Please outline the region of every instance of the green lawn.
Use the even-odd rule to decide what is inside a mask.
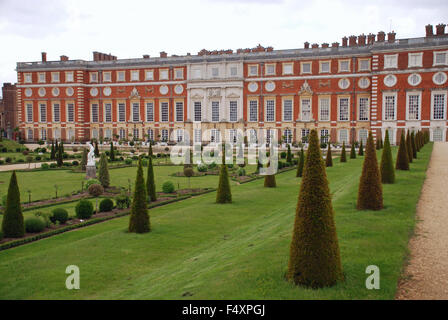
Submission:
[[[263,180],[232,186],[234,203],[229,205],[214,204],[215,192],[150,210],[152,232],[142,235],[126,233],[129,217],[120,218],[0,252],[0,298],[5,299],[393,299],[406,252],[408,239],[414,225],[415,210],[432,148],[430,143],[419,154],[419,159],[412,164],[410,172],[397,172],[397,184],[384,186],[384,210],[377,212],[366,211],[360,212],[355,209],[356,197],[362,162],[360,158],[342,164],[335,158],[335,166],[327,170],[336,213],[335,217],[346,281],[331,288],[312,290],[294,286],[284,280],[300,180],[293,171],[277,175],[277,189],[263,188]],[[381,290],[367,290],[365,286],[365,268],[370,265],[378,265],[381,271]],[[65,270],[68,265],[76,265],[80,267],[81,290],[65,290]]]

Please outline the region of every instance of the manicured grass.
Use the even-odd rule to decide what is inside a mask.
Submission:
[[[142,235],[126,233],[129,217],[124,217],[29,244],[0,252],[0,298],[5,299],[385,299],[393,299],[406,252],[408,239],[415,222],[415,210],[432,147],[431,143],[422,149],[410,172],[397,172],[397,184],[384,186],[384,210],[376,212],[355,210],[356,198],[363,157],[343,163],[336,162],[334,167],[327,169],[333,201],[342,261],[346,280],[331,288],[312,290],[294,286],[284,280],[286,270],[300,179],[295,178],[295,170],[277,175],[277,189],[263,188],[263,179],[240,185],[232,184],[233,204],[221,205],[215,204],[215,192],[150,210],[152,232]],[[80,267],[81,290],[65,289],[66,267],[73,264]],[[377,265],[381,272],[381,290],[367,290],[365,268],[370,265]]]

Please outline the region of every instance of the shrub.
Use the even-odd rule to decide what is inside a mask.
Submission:
[[[119,209],[129,208],[131,203],[130,197],[126,194],[123,193],[115,198],[116,204]]]
[[[29,154],[29,151],[27,150],[25,150],[21,153],[26,156]]]
[[[297,169],[296,176],[297,177],[302,177],[303,173],[304,163],[304,152],[303,148],[301,148],[300,155],[300,157]]]
[[[350,159],[356,159],[356,154],[355,145],[353,142],[351,145],[350,155]]]
[[[206,172],[207,170],[207,166],[204,164],[202,163],[198,165],[197,168],[198,172]]]
[[[238,170],[238,176],[246,176],[246,172],[245,169],[241,168]]]
[[[68,219],[68,211],[62,208],[54,208],[56,209],[52,210],[52,215],[50,218],[53,223],[56,223],[57,220],[60,224],[64,224]]]
[[[328,150],[326,156],[326,167],[332,167],[333,165],[331,150],[331,145],[329,142],[328,146]]]
[[[76,160],[72,161],[72,163],[73,166],[78,166],[79,164],[80,163]]]
[[[93,184],[88,187],[88,193],[93,196],[96,197],[100,196],[104,191],[104,189],[101,184]]]
[[[24,222],[20,200],[20,193],[17,181],[16,173],[14,170],[11,176],[6,200],[5,209],[3,216],[2,225],[2,230],[5,237],[19,238],[23,236],[25,231]]]
[[[132,163],[133,162],[131,158],[126,158],[125,161],[126,166],[127,165],[131,165]]]
[[[287,155],[287,153],[283,151],[283,152],[280,153],[281,159],[285,159]]]
[[[392,156],[389,139],[388,133],[387,129],[386,131],[384,145],[381,161],[381,166],[380,164],[381,172],[381,177],[382,183],[387,183],[391,184],[395,182],[395,175]]]
[[[147,176],[146,187],[148,195],[150,199],[150,201],[156,201],[157,199],[155,181],[153,166],[152,159],[153,158],[152,145],[150,144],[148,152],[148,167]]]
[[[395,170],[409,170],[409,159],[408,155],[406,141],[405,143],[404,133],[402,132],[401,138],[397,155],[396,164],[395,168],[397,169]]]
[[[6,162],[4,160],[0,160],[0,165],[2,165]]]
[[[150,231],[150,223],[147,206],[147,202],[148,196],[143,175],[143,170],[141,162],[139,160],[137,174],[134,190],[134,195],[131,207],[131,210],[129,222],[129,232],[141,233],[145,233]]]
[[[231,203],[232,201],[232,196],[231,192],[229,179],[227,166],[224,164],[222,164],[220,170],[219,180],[217,193],[216,196],[216,203],[220,203],[222,204],[227,203]]]
[[[23,159],[19,159],[18,158],[17,163],[23,163],[26,161]],[[36,160],[37,160],[37,159],[36,158]]]
[[[20,152],[23,150],[20,148],[16,148],[15,150],[16,152]]]
[[[173,183],[174,182],[168,181],[167,181],[163,183],[162,188],[163,192],[166,193],[173,193],[175,189],[175,187]]]
[[[12,162],[12,158],[10,157],[6,157],[5,160],[6,163],[11,163]]]
[[[288,143],[287,148],[287,154],[286,161],[287,163],[291,163],[292,161],[292,155],[290,146]]]
[[[381,179],[376,154],[376,150],[371,130],[366,145],[366,153],[363,165],[358,192],[357,209],[360,210],[381,210],[383,207],[383,199]]]
[[[334,219],[334,213],[325,169],[319,145],[317,132],[314,128],[308,136],[309,144],[296,210],[292,239],[290,247],[290,257],[288,267],[287,278],[297,285],[302,285],[313,288],[318,288],[331,286],[343,279],[343,275],[338,241]]]
[[[51,163],[50,166],[50,168],[56,168],[57,166],[57,164],[55,163]]]
[[[363,143],[363,141],[361,140],[358,153],[359,156],[364,156]]]
[[[110,179],[109,175],[107,159],[106,155],[103,153],[102,153],[100,158],[100,162],[99,167],[100,165],[98,177],[99,175],[99,182],[100,180],[102,186],[105,188],[109,187],[110,183]]]
[[[50,166],[48,165],[50,164],[44,163],[41,164],[41,169],[44,170],[48,170]]]
[[[52,214],[48,213],[42,212],[39,211],[34,214],[35,216],[40,218],[43,219],[47,228],[51,226],[52,225],[52,221],[51,220]]]
[[[86,187],[87,190],[91,185],[96,184],[101,184],[99,180],[97,179],[89,179],[86,183],[85,185]]]
[[[264,187],[268,187],[271,188],[276,187],[276,179],[274,174],[270,175],[265,175],[264,186]]]
[[[411,135],[411,139],[412,155],[415,160],[417,157],[417,149],[416,145],[414,132],[412,132]]]
[[[215,169],[217,166],[215,162],[212,162],[212,163],[208,165],[208,169],[211,170]]]
[[[109,198],[105,198],[107,199],[104,199],[100,202],[99,207],[100,212],[107,212],[112,211],[114,205],[113,201]]]
[[[345,142],[344,140],[341,153],[340,162],[347,162],[346,155]]]
[[[76,153],[77,151],[78,153],[78,148],[77,147],[73,147],[72,151]]]
[[[42,219],[38,217],[30,217],[25,220],[25,228],[26,232],[31,233],[36,233],[40,232],[44,230],[46,225],[43,219]]]
[[[3,233],[0,229],[0,241],[3,240]]]
[[[85,199],[81,199],[77,204],[75,208],[76,216],[81,219],[88,219],[92,216],[94,209],[93,204],[89,201]]]
[[[411,140],[410,136],[410,132],[408,129],[406,137],[406,145],[408,156],[409,163],[412,163],[413,161],[413,153]]]

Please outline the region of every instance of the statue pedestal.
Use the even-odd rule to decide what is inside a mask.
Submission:
[[[94,165],[87,165],[86,168],[86,179],[98,178],[96,176],[96,166]]]

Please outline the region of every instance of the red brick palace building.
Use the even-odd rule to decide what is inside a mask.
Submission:
[[[297,142],[307,135],[311,128],[317,128],[324,141],[348,143],[366,139],[369,129],[378,137],[388,131],[394,144],[403,130],[428,130],[432,141],[447,141],[448,39],[444,23],[434,27],[427,24],[425,37],[402,39],[396,39],[394,32],[344,37],[341,43],[305,44],[303,49],[274,50],[260,46],[250,49],[212,51],[202,50],[196,55],[176,56],[161,52],[160,57],[145,56],[137,59],[119,59],[109,54],[93,52],[93,61],[71,60],[66,56],[61,56],[59,61],[47,61],[46,53],[42,53],[42,62],[17,62],[17,99],[21,135],[28,141],[59,139],[66,141],[82,141],[94,138],[190,141],[194,140],[217,141],[221,133],[230,132],[230,137],[238,129],[244,130],[251,142],[262,134],[269,138],[273,133],[285,137],[286,142]]]

